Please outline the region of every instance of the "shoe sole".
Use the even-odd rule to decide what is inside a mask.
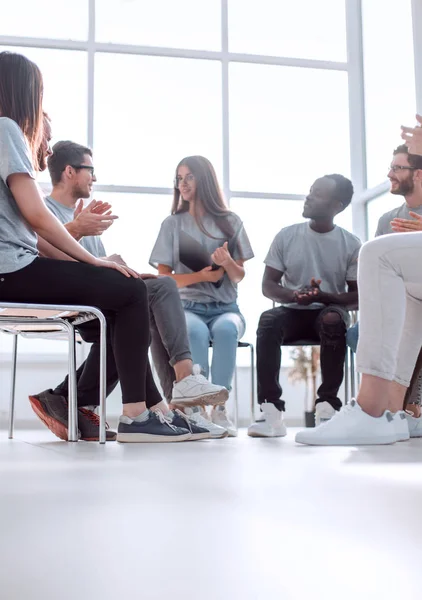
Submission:
[[[37,398],[33,396],[29,396],[29,400],[32,408],[35,413],[38,417],[47,427],[50,431],[60,439],[64,441],[68,441],[68,432],[67,427],[46,413],[43,409],[41,402]]]
[[[80,441],[94,442],[98,442],[99,440],[99,436],[95,437],[90,437],[92,438],[84,437],[79,437]],[[116,441],[117,436],[117,432],[114,436],[110,437],[106,437],[106,442]]]
[[[212,406],[223,405],[228,400],[229,394],[228,389],[224,389],[212,394],[192,397],[172,398],[171,404],[175,406],[187,407],[198,406]]]
[[[249,433],[248,431],[248,435],[249,437],[258,438],[266,438],[281,437],[285,437],[287,434],[287,432],[282,433],[274,435],[267,435],[260,433],[253,432]]]
[[[223,431],[225,432],[220,434],[214,435],[212,434],[210,439],[222,439],[228,437],[229,437],[229,435],[228,431]]]
[[[202,440],[203,439],[212,439],[212,437],[210,433],[208,432],[206,433],[195,433],[197,434],[192,433],[190,439],[190,441]]]
[[[186,441],[192,439],[191,433],[178,436],[167,436],[150,434],[128,433],[117,433],[117,442],[124,443],[164,443],[179,442]]]
[[[321,441],[317,440],[307,441],[295,438],[296,443],[314,446],[358,446],[388,445],[393,444],[397,442],[396,436],[391,437],[379,438],[376,441],[372,438],[364,438],[356,439],[353,441],[347,441],[347,442],[343,439],[335,439],[327,441]]]

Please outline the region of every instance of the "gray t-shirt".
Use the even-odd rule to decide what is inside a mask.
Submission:
[[[17,271],[27,266],[38,256],[37,243],[37,236],[23,216],[7,184],[7,180],[10,175],[20,173],[26,173],[35,179],[35,175],[28,146],[21,130],[15,121],[5,117],[0,117],[0,273],[8,273]]]
[[[413,219],[409,213],[411,211],[416,213],[422,216],[422,206],[415,208],[411,208],[405,203],[400,206],[384,214],[380,217],[375,235],[378,236],[394,233],[391,227],[391,222],[395,217],[400,218],[412,220]]]
[[[322,280],[321,288],[324,292],[336,294],[346,293],[346,281],[357,281],[357,261],[361,243],[360,239],[337,225],[332,231],[325,233],[317,233],[310,226],[309,222],[305,222],[286,227],[277,234],[264,261],[266,265],[283,273],[282,283],[287,289],[298,290],[310,285],[311,277]],[[294,303],[284,305],[299,309],[320,309],[323,305],[319,303],[314,303],[308,306],[302,306]]]
[[[179,259],[179,234],[182,230],[199,242],[211,254],[219,247],[223,245],[225,238],[223,233],[215,224],[212,218],[206,215],[203,220],[205,230],[214,237],[209,237],[201,231],[195,220],[189,213],[185,212],[167,217],[162,224],[155,244],[150,257],[150,264],[155,268],[160,264],[168,265],[176,274],[193,273]],[[197,302],[206,303],[214,302],[229,303],[235,302],[237,297],[237,286],[225,273],[222,285],[218,288],[210,282],[199,283],[179,289],[181,299]],[[233,260],[248,260],[254,256],[246,231],[242,226],[236,244],[236,249],[232,255]],[[229,218],[235,234],[242,225],[240,218],[231,212]]]
[[[45,197],[45,204],[49,209],[63,225],[72,221],[74,217],[74,208],[68,207],[58,202],[49,196]],[[96,257],[105,257],[106,253],[105,249],[99,236],[88,236],[82,238],[79,242],[86,250]]]

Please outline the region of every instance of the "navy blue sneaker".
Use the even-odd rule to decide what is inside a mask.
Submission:
[[[187,429],[191,434],[191,440],[208,439],[213,437],[210,431],[204,427],[199,426],[185,414],[177,409],[173,411],[173,417],[171,420],[166,416],[167,420],[175,427]]]
[[[191,439],[191,433],[185,428],[176,427],[169,423],[161,412],[156,412],[150,411],[148,419],[142,422],[134,420],[123,415],[119,419],[117,438],[117,442],[131,442],[135,443],[148,442],[174,442],[183,441]]]

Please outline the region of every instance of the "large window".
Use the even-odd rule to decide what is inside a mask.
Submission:
[[[256,257],[247,263],[247,276],[239,288],[239,303],[247,319],[247,339],[253,341],[259,314],[272,305],[260,292],[264,257],[277,230],[301,220],[303,199],[315,179],[323,174],[337,172],[353,178],[358,193],[352,206],[338,216],[337,223],[350,230],[366,207],[358,200],[366,185],[364,165],[358,159],[367,154],[367,187],[377,186],[367,208],[370,236],[375,232],[377,218],[396,201],[385,195],[383,184],[393,148],[399,143],[399,127],[402,122],[414,122],[415,90],[411,13],[411,0],[218,0],[54,0],[14,0],[0,18],[0,48],[24,53],[41,67],[45,83],[45,108],[52,118],[53,142],[66,138],[92,146],[98,180],[94,196],[111,202],[119,218],[103,237],[108,253],[118,253],[140,271],[151,270],[147,262],[161,222],[170,212],[173,176],[178,161],[186,155],[203,154],[213,162],[230,206],[244,220]],[[45,191],[49,191],[47,172],[39,176]],[[358,61],[363,37],[363,65]]]

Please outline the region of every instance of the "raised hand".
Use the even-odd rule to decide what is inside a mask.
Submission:
[[[412,154],[422,155],[422,115],[416,115],[416,119],[419,124],[412,128],[403,126],[401,127],[402,131],[401,136],[405,142],[409,150],[409,153]]]
[[[228,250],[228,241],[224,242],[223,246],[216,249],[215,251],[211,256],[211,258],[216,265],[223,267],[227,262],[231,260],[231,256]]]
[[[73,221],[67,225],[69,232],[77,239],[88,236],[100,235],[109,228],[118,216],[111,214],[111,205],[102,201],[92,200],[84,209],[83,204],[83,200],[80,200],[75,210]]]
[[[422,231],[422,216],[409,210],[409,214],[414,218],[412,219],[408,219],[396,218],[391,221],[391,226],[394,232],[407,232]]]

